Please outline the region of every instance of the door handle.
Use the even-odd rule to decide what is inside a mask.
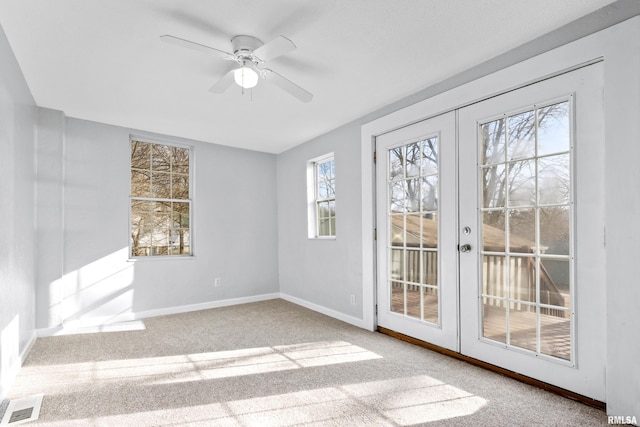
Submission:
[[[465,253],[469,253],[471,250],[471,245],[469,244],[462,244],[464,245],[460,245],[459,248],[460,252]]]

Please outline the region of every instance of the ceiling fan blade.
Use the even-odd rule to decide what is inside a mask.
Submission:
[[[269,69],[263,69],[265,72],[265,79],[270,82],[277,86],[296,98],[305,103],[310,102],[313,98],[313,94],[312,94],[279,74]]]
[[[234,80],[234,72],[237,67],[233,65],[231,68],[230,66],[221,79],[216,82],[208,91],[215,94],[220,94],[224,92],[233,84]]]
[[[231,60],[235,60],[233,54],[214,48],[194,42],[170,35],[162,35],[160,37],[162,41],[172,44],[191,49],[206,53],[215,53],[222,59]]]
[[[295,44],[290,40],[283,36],[280,36],[275,39],[265,44],[254,50],[253,54],[263,61],[268,61],[274,59],[291,51],[296,49]]]

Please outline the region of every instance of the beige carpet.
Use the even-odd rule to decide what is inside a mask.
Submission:
[[[10,392],[12,399],[44,392],[39,420],[29,424],[57,426],[165,426],[188,425],[215,426],[266,426],[321,425],[351,426],[446,425],[500,426],[563,425],[574,426],[607,425],[604,412],[378,333],[367,332],[282,300],[270,301],[147,319],[144,330],[71,335],[38,339]]]

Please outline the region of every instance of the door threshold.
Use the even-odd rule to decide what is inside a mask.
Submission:
[[[606,409],[606,403],[598,401],[571,391],[506,369],[462,354],[418,339],[403,334],[383,327],[378,326],[377,331],[383,334],[436,352],[471,364],[508,377],[524,383],[562,396],[582,403],[589,406],[605,411]]]

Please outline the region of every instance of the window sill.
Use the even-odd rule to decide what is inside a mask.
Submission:
[[[310,237],[307,239],[312,240],[336,240],[336,236],[318,236],[314,237]]]
[[[158,255],[156,256],[146,256],[132,257],[128,257],[127,262],[133,262],[157,260],[193,260],[196,258],[195,255]]]

